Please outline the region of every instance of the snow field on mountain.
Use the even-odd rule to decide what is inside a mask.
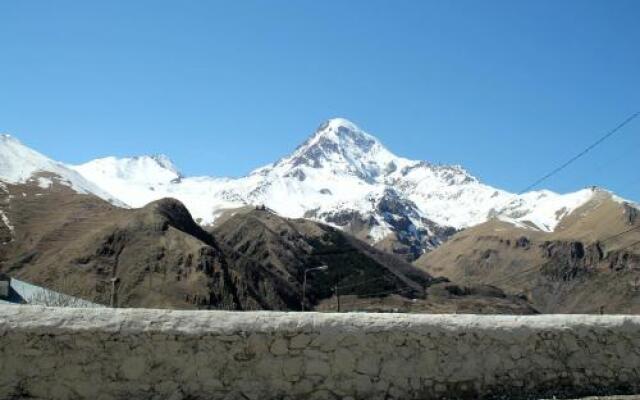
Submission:
[[[184,177],[166,156],[143,156],[126,158],[106,157],[75,166],[68,166],[54,161],[28,148],[9,136],[2,136],[0,143],[0,179],[10,183],[24,183],[41,170],[61,176],[61,182],[81,193],[92,193],[116,203],[114,199],[133,207],[141,207],[150,202],[165,197],[173,197],[183,202],[197,221],[203,224],[211,224],[224,210],[249,205],[265,205],[283,216],[296,218],[309,217],[330,223],[341,216],[353,214],[366,221],[373,221],[369,234],[375,242],[400,229],[392,225],[406,216],[409,225],[403,228],[406,235],[431,234],[430,224],[460,229],[478,224],[495,217],[520,225],[532,225],[541,230],[552,231],[561,219],[591,199],[594,190],[586,189],[563,195],[544,190],[517,195],[481,183],[460,166],[436,165],[395,156],[376,139],[344,118],[335,118],[326,122],[308,139],[292,153],[274,163],[257,169],[242,178]],[[43,186],[51,185],[42,176],[38,182]]]
[[[54,161],[22,144],[21,142],[9,135],[0,135],[0,178],[3,182],[12,184],[25,183],[34,177],[34,174],[41,173],[48,173],[57,175],[58,182],[71,188],[78,193],[91,193],[104,199],[120,205],[123,205],[98,186],[87,180],[82,175],[59,162]],[[48,188],[52,183],[51,178],[38,177],[38,185],[42,188]]]
[[[328,121],[290,155],[272,164],[257,169],[245,177],[234,179],[205,177],[184,178],[166,157],[160,158],[147,156],[121,159],[110,157],[73,167],[85,177],[113,195],[134,207],[138,207],[163,197],[173,197],[184,202],[200,223],[211,224],[224,209],[240,207],[248,204],[265,205],[284,216],[298,218],[309,214],[330,215],[342,212],[355,212],[364,217],[372,216],[379,225],[372,228],[372,234],[377,241],[392,232],[375,207],[387,190],[392,190],[415,205],[415,213],[442,226],[448,226],[460,229],[481,223],[494,216],[514,223],[526,221],[545,231],[552,231],[561,218],[589,200],[592,191],[584,190],[564,196],[547,191],[533,192],[519,196],[481,183],[460,166],[441,166],[399,157],[390,152],[374,137],[362,131],[354,124],[342,118],[336,118]],[[423,228],[421,220],[410,219],[417,228]]]

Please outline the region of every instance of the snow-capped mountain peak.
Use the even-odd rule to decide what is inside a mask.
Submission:
[[[331,174],[337,174],[352,175],[368,181],[375,180],[379,177],[397,170],[399,165],[406,166],[410,162],[395,155],[385,148],[379,140],[358,127],[355,123],[343,118],[333,118],[325,122],[301,145],[290,155],[283,158],[273,165],[273,171],[280,171],[279,175],[301,174],[300,168],[324,169]],[[263,174],[268,171],[262,169],[258,172]]]
[[[305,152],[320,144],[330,143],[336,147],[327,149],[327,150],[338,151],[358,151],[363,152],[370,151],[374,146],[378,145],[378,147],[383,148],[377,139],[362,130],[354,123],[343,118],[335,118],[325,121],[308,140],[300,146],[298,150]]]
[[[54,162],[43,155],[22,144],[19,140],[8,134],[2,134],[0,137],[0,179],[6,182],[13,183],[23,183],[30,178],[35,172],[61,168],[62,164]]]
[[[1,134],[0,139],[0,182],[12,184],[24,184],[34,179],[41,188],[48,188],[55,181],[60,184],[71,188],[78,193],[90,193],[121,206],[126,205],[64,164],[53,160],[26,146],[14,137],[8,134]]]
[[[73,168],[91,180],[104,183],[111,179],[116,179],[150,187],[157,185],[164,185],[180,181],[183,176],[171,160],[165,155],[159,154],[121,158],[111,157],[100,158],[74,167]]]

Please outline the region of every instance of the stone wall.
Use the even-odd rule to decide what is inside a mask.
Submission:
[[[640,317],[559,315],[539,316],[503,316],[297,313],[87,309],[61,309],[32,306],[1,306],[0,311],[0,398],[95,399],[335,399],[427,399],[431,398],[526,397],[555,394],[589,394],[605,391],[631,392],[640,389]]]

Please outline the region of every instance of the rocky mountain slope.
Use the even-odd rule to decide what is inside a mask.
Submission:
[[[374,299],[385,307],[402,299],[406,302],[425,298],[425,289],[436,284],[427,273],[351,237],[335,228],[305,220],[291,221],[265,211],[252,211],[232,216],[212,232],[203,231],[180,201],[172,199],[158,200],[138,209],[119,208],[91,194],[80,194],[52,177],[51,184],[43,188],[36,180],[20,184],[5,184],[0,193],[0,201],[6,221],[0,230],[4,240],[0,247],[0,271],[16,278],[100,304],[110,304],[115,284],[115,305],[129,307],[299,310],[301,302],[301,282],[304,269],[324,264],[329,266],[329,273],[310,275],[306,306],[311,309],[334,295],[333,289],[336,282],[344,286],[345,294],[360,299]],[[433,311],[456,311],[465,307],[516,313],[535,312],[524,300],[499,294],[460,295],[451,300],[446,296],[430,302],[437,307]]]
[[[319,271],[308,274],[309,285],[307,302],[313,307],[322,310],[340,311],[359,310],[422,312],[462,312],[526,314],[536,312],[526,301],[517,296],[508,296],[497,288],[480,285],[458,286],[446,279],[434,279],[429,275],[393,255],[374,248],[364,242],[333,227],[305,219],[287,219],[267,210],[244,209],[230,217],[212,231],[228,254],[234,254],[229,261],[237,270],[252,267],[256,270],[267,271],[289,282],[300,283],[304,269],[324,265],[328,267],[326,272]]]
[[[634,205],[623,202],[605,191],[597,191],[591,200],[563,219],[554,232],[545,232],[494,220],[467,229],[453,236],[446,244],[418,259],[415,264],[436,276],[442,275],[463,283],[486,284],[497,286],[512,294],[524,294],[541,312],[580,313],[640,313],[640,210]]]
[[[326,122],[291,154],[272,164],[259,168],[242,178],[184,177],[165,156],[148,156],[120,159],[110,157],[71,167],[86,179],[130,206],[138,207],[163,197],[173,197],[181,200],[200,223],[210,226],[226,210],[251,205],[264,205],[289,218],[308,218],[338,227],[378,247],[402,255],[409,261],[436,247],[458,230],[479,224],[495,217],[517,225],[527,225],[542,231],[553,231],[559,221],[593,197],[593,191],[589,189],[563,195],[544,190],[517,195],[485,185],[459,165],[435,165],[428,162],[411,160],[395,155],[383,146],[380,141],[345,119],[337,118]]]
[[[212,237],[193,222],[185,208],[176,201],[162,200],[134,210],[116,207],[92,195],[79,194],[67,187],[54,182],[50,187],[42,188],[36,184],[6,185],[1,197],[5,214],[11,222],[11,240],[0,246],[0,267],[3,272],[26,281],[101,304],[109,304],[112,291],[111,279],[117,276],[117,304],[130,306],[177,307],[205,306],[212,303],[222,308],[234,308],[237,302],[235,289],[231,283],[223,256]]]

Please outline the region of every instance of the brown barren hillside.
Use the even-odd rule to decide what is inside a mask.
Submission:
[[[498,286],[507,292],[525,295],[540,312],[581,313],[640,313],[640,224],[639,211],[635,206],[618,200],[608,193],[601,191],[590,201],[563,219],[554,233],[548,233],[526,228],[520,228],[498,220],[493,220],[465,230],[457,234],[436,250],[421,257],[414,263],[435,276],[446,276],[455,281],[471,284],[488,284]]]
[[[111,295],[111,279],[117,276],[117,305],[124,306],[182,308],[211,305],[226,308],[236,308],[239,301],[223,256],[212,237],[195,224],[182,204],[170,199],[154,202],[143,208],[132,210],[115,207],[95,196],[79,194],[60,184],[44,189],[33,183],[23,185],[7,185],[3,195],[3,210],[12,224],[13,238],[0,249],[2,271],[30,282],[103,304],[109,304]]]
[[[298,282],[302,280],[301,272],[306,268],[323,265],[329,266],[327,272],[316,272],[308,274],[309,288],[307,293],[309,303],[324,311],[338,311],[338,301],[336,290],[340,296],[340,311],[358,310],[373,311],[508,313],[525,314],[536,312],[525,300],[516,296],[507,296],[499,290],[476,285],[461,287],[442,279],[435,280],[429,275],[400,258],[375,248],[339,229],[305,219],[286,219],[268,210],[250,210],[245,208],[230,213],[228,218],[214,228],[213,232],[226,254],[233,254],[229,262],[237,269],[241,270],[250,266],[259,267],[290,282]]]
[[[254,309],[299,310],[301,303],[301,289],[304,269],[328,264],[330,271],[308,274],[307,308],[311,309],[333,298],[336,284],[343,287],[343,295],[360,300],[371,299],[373,305],[357,308],[445,312],[479,309],[489,312],[532,313],[533,309],[522,299],[479,290],[464,292],[445,282],[436,282],[422,270],[329,226],[306,220],[288,220],[265,210],[246,209],[227,215],[213,232],[204,231],[193,219],[182,203],[173,199],[158,200],[138,209],[127,209],[116,207],[92,195],[79,194],[57,181],[44,189],[35,179],[24,184],[4,186],[0,195],[0,207],[4,217],[0,226],[0,271],[29,282],[102,304],[110,304],[115,277],[115,304],[120,307]],[[399,297],[409,306],[397,306]]]

